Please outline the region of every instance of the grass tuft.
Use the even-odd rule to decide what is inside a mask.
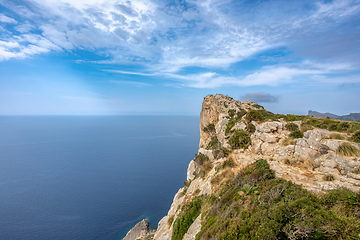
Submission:
[[[356,147],[349,143],[345,142],[345,143],[340,144],[337,150],[336,151],[337,154],[344,156],[360,156],[360,152],[359,151]]]

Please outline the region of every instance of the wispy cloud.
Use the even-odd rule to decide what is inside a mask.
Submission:
[[[114,80],[110,80],[110,82],[117,84],[130,85],[142,87],[147,86],[153,86],[150,84],[142,82],[128,81]]]
[[[137,64],[147,69],[144,73],[119,70],[112,71],[120,74],[135,75],[146,77],[159,76],[180,80],[182,85],[192,87],[215,87],[227,85],[249,86],[258,85],[273,85],[291,82],[298,76],[304,75],[346,71],[344,66],[335,69],[337,65],[347,65],[355,69],[360,69],[359,48],[360,31],[350,23],[360,22],[360,2],[356,0],[312,1],[295,0],[290,3],[282,0],[260,2],[212,0],[201,1],[195,0],[169,2],[165,1],[87,0],[29,0],[20,5],[10,1],[0,0],[0,4],[6,11],[0,17],[5,33],[0,38],[0,61],[16,58],[25,58],[40,54],[66,51],[76,53],[83,50],[90,51],[104,58],[97,64]],[[225,70],[237,63],[252,59],[258,54],[279,47],[289,48],[289,56],[282,56],[283,62],[296,63],[302,66],[291,66],[284,64],[262,66],[246,76],[223,74]],[[305,62],[323,62],[334,69],[328,70],[323,66],[318,69],[312,68]],[[180,71],[192,67],[199,67],[203,70],[190,74]],[[77,60],[95,62],[85,57]]]

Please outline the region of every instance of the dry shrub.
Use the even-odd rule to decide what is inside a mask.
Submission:
[[[328,139],[332,139],[345,140],[346,138],[346,137],[340,134],[336,133],[334,133],[330,134],[327,138]]]
[[[226,183],[231,179],[235,176],[234,175],[233,171],[229,168],[226,168],[222,170],[221,173],[218,174],[214,176],[211,180],[211,184],[217,189]]]
[[[286,146],[291,145],[295,145],[296,143],[295,139],[292,137],[288,137],[286,138],[281,141],[281,145]]]
[[[360,156],[360,152],[359,151],[356,147],[349,143],[345,143],[347,142],[340,144],[337,150],[336,151],[337,154],[344,156]]]
[[[326,181],[334,181],[335,179],[335,177],[331,174],[326,174],[328,175],[324,175],[323,180]]]

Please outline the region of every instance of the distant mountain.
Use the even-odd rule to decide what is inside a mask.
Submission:
[[[345,121],[360,121],[360,113],[350,113],[349,115],[345,115],[341,116],[330,113],[322,113],[315,111],[309,110],[308,113],[309,116],[320,117],[320,118],[324,118],[328,117],[332,119],[337,119]]]

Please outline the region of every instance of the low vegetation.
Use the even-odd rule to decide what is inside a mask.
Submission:
[[[344,135],[337,133],[332,133],[326,138],[329,139],[333,139],[342,140],[346,140],[346,137]]]
[[[211,170],[213,167],[211,162],[210,161],[208,156],[201,153],[197,154],[195,154],[195,158],[194,160],[196,165],[199,166],[197,171],[194,172],[195,178],[202,177],[202,178],[206,176]],[[184,185],[185,187],[185,183],[184,181]]]
[[[323,180],[326,181],[334,181],[335,179],[335,177],[331,174],[326,174],[325,176],[324,174]]]
[[[206,148],[208,150],[214,150],[218,148],[218,144],[219,142],[217,137],[216,136],[212,136],[214,137],[211,137],[211,139]]]
[[[285,128],[288,130],[293,132],[294,131],[299,130],[299,126],[297,124],[293,123],[289,123],[285,125]]]
[[[337,154],[344,156],[360,156],[360,152],[359,151],[356,147],[349,143],[345,142],[340,144],[336,151]]]
[[[297,130],[291,133],[290,134],[289,136],[293,138],[302,138],[303,137],[303,133],[299,130]]]
[[[181,239],[195,219],[202,213],[202,227],[195,239],[306,239],[358,239],[360,231],[360,195],[343,188],[332,191],[324,195],[318,196],[303,189],[298,185],[282,179],[276,179],[273,171],[265,160],[259,160],[244,169],[236,176],[223,185],[219,185],[218,189],[215,194],[198,197],[191,202],[184,205],[178,218],[174,221],[173,239]]]
[[[201,206],[203,198],[204,197],[196,197],[193,201],[189,203],[184,205],[181,210],[180,216],[175,220],[173,228],[172,240],[181,240],[191,225],[200,214]]]
[[[243,148],[243,149],[247,148],[250,144],[251,142],[250,138],[250,134],[247,132],[243,130],[238,130],[230,137],[229,141],[228,141],[232,148],[233,149],[239,149]]]
[[[215,125],[213,124],[209,124],[208,126],[204,127],[203,131],[204,130],[206,132],[215,132]]]
[[[256,129],[255,125],[254,125],[251,123],[249,123],[248,125],[247,123],[246,130],[247,131],[252,134],[253,133],[257,130]]]
[[[296,143],[295,139],[292,137],[286,137],[288,138],[284,138],[281,142],[282,145],[285,146],[291,145],[295,145]]]
[[[355,143],[360,143],[360,131],[357,131],[352,137],[352,141],[357,142]]]

